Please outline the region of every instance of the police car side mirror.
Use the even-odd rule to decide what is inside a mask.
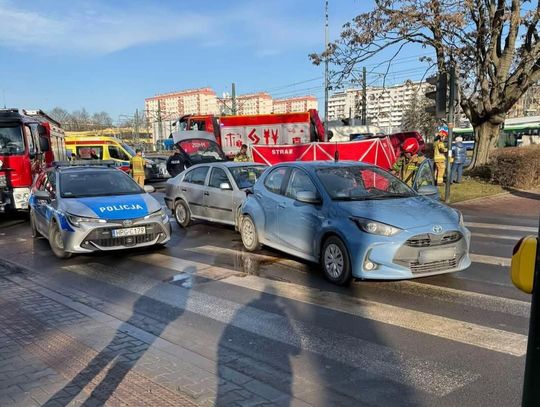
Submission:
[[[145,185],[144,187],[144,191],[147,193],[151,193],[155,192],[155,188],[153,186],[149,185]]]
[[[34,197],[38,200],[36,201],[49,203],[51,201],[51,197],[49,193],[47,191],[43,190],[39,190],[34,193]]]

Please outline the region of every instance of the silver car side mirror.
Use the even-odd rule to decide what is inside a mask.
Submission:
[[[223,190],[232,190],[232,189],[231,185],[227,182],[225,182],[220,184],[220,189]]]
[[[149,185],[145,185],[144,187],[144,191],[147,193],[151,193],[155,192],[155,188],[153,186]]]

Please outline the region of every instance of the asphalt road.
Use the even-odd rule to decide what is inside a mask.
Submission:
[[[54,258],[45,239],[32,239],[24,216],[0,218],[0,257],[27,268],[26,275],[60,294],[74,292],[88,304],[118,318],[138,314],[144,320],[161,322],[162,328],[157,333],[161,338],[209,361],[208,371],[220,378],[226,375],[243,374],[259,383],[259,388],[250,388],[255,394],[290,394],[290,398],[281,399],[280,405],[353,406],[366,405],[389,406],[415,405],[434,406],[516,406],[520,405],[529,315],[529,297],[519,292],[510,282],[508,265],[513,246],[522,235],[535,233],[538,218],[530,216],[489,214],[484,210],[465,210],[465,220],[473,234],[471,251],[474,263],[464,272],[400,282],[357,281],[349,287],[337,287],[325,281],[317,267],[268,249],[255,254],[244,253],[238,233],[231,228],[196,222],[185,231],[173,225],[173,240],[163,248],[78,256],[63,261]],[[237,405],[227,403],[220,388],[215,396],[216,405]],[[151,332],[142,321],[138,328]]]

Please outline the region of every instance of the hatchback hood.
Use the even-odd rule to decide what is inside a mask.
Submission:
[[[415,228],[433,224],[445,224],[452,223],[457,224],[459,221],[459,216],[454,210],[432,199],[421,196],[414,196],[416,197],[393,199],[357,201],[349,201],[339,202],[339,207],[343,209],[348,215],[370,219],[384,223],[403,229]]]
[[[76,198],[62,199],[63,211],[77,216],[97,218],[109,220],[130,219],[140,218],[159,210],[161,206],[153,197],[148,194],[138,194],[134,195],[126,195],[99,197]]]

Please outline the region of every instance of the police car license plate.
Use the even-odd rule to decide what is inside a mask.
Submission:
[[[147,232],[144,226],[142,227],[136,227],[120,229],[116,229],[112,230],[112,236],[115,237],[122,237],[139,235],[143,235]]]
[[[419,256],[419,263],[422,264],[445,260],[449,260],[454,258],[456,254],[455,246],[451,248],[438,249],[426,250],[420,251]]]

